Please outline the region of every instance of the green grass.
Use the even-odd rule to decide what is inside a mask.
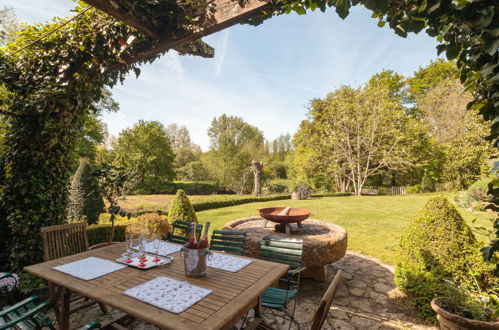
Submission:
[[[410,220],[432,195],[428,194],[393,196],[360,196],[315,198],[298,201],[293,200],[260,202],[197,212],[199,222],[212,221],[212,229],[221,229],[226,222],[243,217],[258,215],[258,209],[266,207],[283,206],[299,207],[311,210],[312,218],[334,223],[345,228],[348,234],[348,249],[378,258],[383,262],[389,264],[395,264],[399,240]],[[469,224],[475,217],[477,226],[491,227],[490,219],[494,216],[484,213],[472,213],[458,207],[462,215]],[[482,235],[477,239],[486,240]]]

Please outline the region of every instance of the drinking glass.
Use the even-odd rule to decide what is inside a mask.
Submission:
[[[133,253],[132,251],[135,239],[133,238],[135,238],[133,233],[125,233],[125,238],[126,252],[121,255],[125,256],[129,258],[125,261],[128,263],[131,263],[132,261],[131,257]]]
[[[152,260],[156,263],[160,261],[161,259],[158,257],[160,245],[161,244],[160,235],[156,234],[152,234],[151,237],[156,256],[154,256],[156,257]]]
[[[143,233],[142,232],[139,236],[139,246],[140,252],[141,258],[140,256],[141,263],[142,264],[138,265],[142,267],[146,265],[143,263],[147,261],[146,254],[146,250],[148,242],[148,238],[147,234]]]

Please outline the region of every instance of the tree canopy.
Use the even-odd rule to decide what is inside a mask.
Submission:
[[[113,144],[114,149],[113,153],[116,163],[124,167],[133,177],[135,182],[139,190],[141,185],[148,185],[154,182],[163,182],[172,180],[174,177],[174,154],[172,149],[170,140],[163,125],[156,121],[151,121],[147,122],[141,120],[131,128],[121,132],[119,136]]]

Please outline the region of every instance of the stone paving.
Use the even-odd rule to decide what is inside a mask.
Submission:
[[[360,329],[437,329],[432,325],[424,323],[417,318],[416,311],[408,305],[406,299],[395,286],[393,278],[393,267],[379,263],[376,259],[368,257],[349,251],[344,258],[328,266],[327,273],[327,282],[323,283],[302,279],[297,300],[296,319],[302,324],[300,329],[308,329],[321,298],[338,269],[343,270],[343,279],[337,289],[329,315],[322,329],[339,329],[343,330]],[[76,329],[82,326],[87,322],[92,320],[105,321],[120,315],[119,311],[113,310],[104,316],[96,306],[90,309],[84,310],[72,316],[71,328]],[[287,329],[289,324],[281,318],[265,313],[264,318],[268,324],[277,329]],[[127,327],[131,329],[158,329],[138,320]]]

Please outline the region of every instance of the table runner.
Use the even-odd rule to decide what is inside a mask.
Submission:
[[[211,293],[212,293],[212,290],[207,289],[193,285],[186,281],[180,281],[164,276],[160,276],[123,292],[125,294],[139,300],[168,311],[175,313],[181,313]]]
[[[59,266],[53,267],[53,269],[67,274],[84,280],[91,280],[113,272],[127,267],[126,265],[122,265],[118,263],[112,261],[99,258],[95,257],[89,257],[83,259],[72,262],[65,264]]]

